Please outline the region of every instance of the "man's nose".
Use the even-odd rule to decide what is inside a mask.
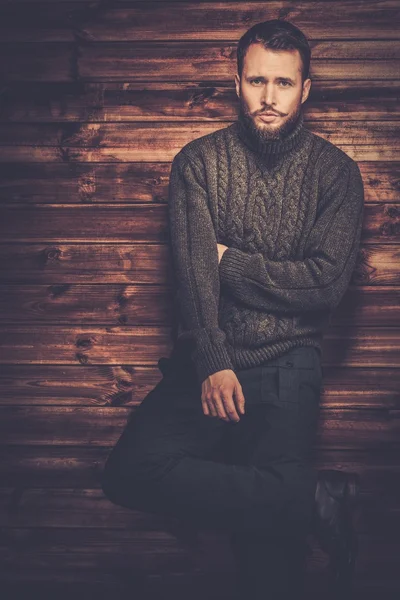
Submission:
[[[276,91],[274,86],[270,84],[268,84],[264,86],[264,91],[263,95],[262,100],[266,105],[271,107],[275,105],[276,101]]]

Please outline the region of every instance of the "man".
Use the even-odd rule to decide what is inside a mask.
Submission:
[[[340,149],[304,128],[302,106],[310,93],[310,48],[302,31],[286,21],[274,20],[255,25],[239,40],[235,84],[240,103],[238,119],[230,126],[190,142],[174,158],[170,177],[169,206],[170,239],[177,290],[178,329],[171,357],[158,361],[164,377],[139,406],[107,460],[103,480],[103,490],[112,502],[141,510],[176,516],[188,522],[228,532],[238,571],[238,598],[247,600],[303,598],[307,535],[312,532],[329,556],[333,582],[339,595],[350,586],[358,544],[350,520],[359,490],[359,475],[330,470],[315,472],[310,459],[316,432],[322,379],[321,346],[323,331],[348,286],[357,256],[363,219],[363,185],[358,165]]]

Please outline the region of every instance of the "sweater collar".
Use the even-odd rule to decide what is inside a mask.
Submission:
[[[290,132],[281,139],[269,141],[262,141],[250,131],[239,114],[236,122],[237,132],[241,140],[251,149],[267,161],[276,159],[281,155],[297,147],[301,140],[304,129],[304,119],[302,111],[301,111],[298,118]]]

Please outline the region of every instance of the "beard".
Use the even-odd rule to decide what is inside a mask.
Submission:
[[[259,128],[256,124],[254,119],[249,112],[245,103],[240,97],[239,100],[239,118],[252,136],[261,143],[280,140],[286,137],[295,127],[302,110],[302,105],[300,101],[293,113],[284,121],[280,127],[268,128],[268,123],[264,128]],[[272,112],[278,112],[271,109],[265,109],[265,113],[268,110],[272,110]]]

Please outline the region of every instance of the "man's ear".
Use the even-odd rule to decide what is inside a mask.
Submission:
[[[240,96],[240,78],[237,72],[235,75],[235,81],[236,93],[239,98]]]
[[[312,79],[308,78],[304,81],[303,86],[303,88],[301,101],[302,105],[307,99],[308,98],[311,86],[311,80]]]

